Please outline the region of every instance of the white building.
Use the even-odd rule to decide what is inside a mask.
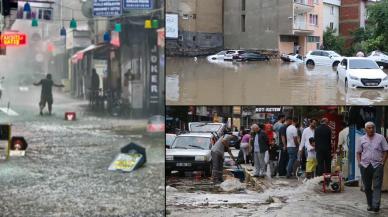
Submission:
[[[324,5],[323,14],[324,30],[328,29],[326,28],[328,27],[336,30],[335,34],[338,35],[339,31],[339,13],[341,4],[341,0],[323,0],[323,7]]]

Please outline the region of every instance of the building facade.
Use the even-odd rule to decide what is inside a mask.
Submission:
[[[234,48],[262,50],[272,50],[281,53],[292,53],[298,50],[300,54],[304,55],[309,51],[319,48],[322,43],[323,29],[323,4],[322,0],[293,0],[295,1],[281,0],[276,1],[268,0],[225,0],[224,5],[224,36],[225,48],[231,49]]]
[[[339,15],[341,3],[341,0],[323,0],[323,5],[324,9],[323,10],[323,14],[324,30],[326,30],[328,28],[335,30],[335,35],[338,35],[339,33]]]
[[[167,55],[177,55],[190,56],[210,54],[223,48],[223,0],[166,0],[166,14],[178,14],[178,38],[166,38],[166,48]]]

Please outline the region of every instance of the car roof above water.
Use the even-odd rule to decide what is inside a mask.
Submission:
[[[176,136],[179,137],[185,137],[183,136],[188,137],[206,137],[210,138],[214,135],[211,133],[186,133],[188,134],[183,134]]]

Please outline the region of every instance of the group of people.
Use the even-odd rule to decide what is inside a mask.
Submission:
[[[243,163],[253,162],[255,169],[254,176],[263,177],[265,173],[268,163],[270,166],[270,174],[273,176],[277,175],[289,178],[295,175],[295,167],[297,162],[303,162],[303,167],[306,171],[306,177],[311,178],[315,175],[319,175],[330,172],[332,156],[331,149],[332,132],[328,124],[328,118],[321,118],[319,126],[317,119],[310,119],[307,128],[301,129],[298,118],[285,117],[284,115],[280,115],[277,122],[273,125],[268,122],[261,125],[253,124],[250,130],[240,130],[241,138],[240,149],[243,156]],[[265,162],[267,150],[268,152],[267,161]]]

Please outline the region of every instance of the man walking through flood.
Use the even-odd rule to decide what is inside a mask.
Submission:
[[[40,109],[40,113],[41,117],[43,114],[43,110],[47,102],[48,105],[48,109],[49,113],[50,116],[52,113],[52,109],[53,99],[52,88],[53,86],[58,87],[64,87],[64,85],[62,84],[55,84],[52,78],[51,74],[47,74],[46,78],[39,81],[39,82],[33,84],[36,86],[42,85],[41,94],[41,98],[39,103]]]
[[[372,122],[366,122],[365,127],[366,134],[360,138],[360,144],[357,148],[357,159],[359,166],[365,191],[368,206],[367,210],[370,211],[379,212],[380,208],[381,192],[382,184],[384,173],[384,164],[386,163],[388,156],[388,146],[387,142],[383,136],[375,132],[375,124]],[[372,188],[372,182],[373,184],[373,191]]]

